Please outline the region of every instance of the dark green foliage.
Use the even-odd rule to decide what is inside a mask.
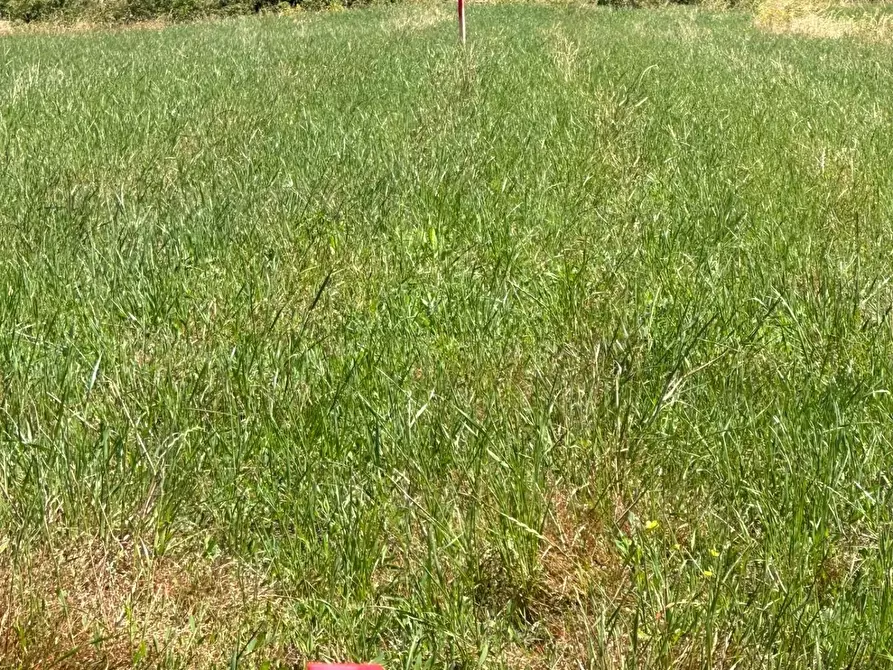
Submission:
[[[39,21],[52,21],[73,22],[82,20],[100,23],[123,23],[156,19],[176,21],[208,17],[241,15],[272,11],[286,11],[294,9],[323,9],[333,4],[348,7],[372,4],[375,0],[250,0],[0,0],[0,20],[28,23]]]
[[[71,11],[75,3],[64,0],[0,0],[0,19],[27,22],[50,18],[58,15],[65,10]]]

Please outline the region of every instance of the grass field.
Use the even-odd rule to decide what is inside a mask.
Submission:
[[[5,36],[0,49],[0,667],[286,667],[310,658],[380,660],[395,668],[867,668],[893,663],[893,284],[893,47],[881,40],[813,39],[760,31],[750,15],[680,9],[629,11],[514,5],[471,6],[468,49],[458,48],[449,5],[250,19],[135,31]]]

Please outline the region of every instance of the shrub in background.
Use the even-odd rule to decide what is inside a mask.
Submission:
[[[183,20],[204,17],[238,15],[272,11],[285,11],[298,7],[308,9],[326,9],[330,7],[351,7],[372,4],[375,0],[276,0],[0,0],[0,19],[14,22],[57,21],[63,22],[86,21],[102,23],[117,23],[155,19]]]

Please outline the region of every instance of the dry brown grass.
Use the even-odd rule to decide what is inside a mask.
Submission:
[[[51,21],[28,23],[15,23],[8,21],[0,21],[0,36],[15,34],[50,35],[65,34],[73,34],[97,32],[154,31],[168,27],[171,23],[163,18],[127,23],[111,23],[83,20],[72,22]]]
[[[389,14],[383,23],[384,29],[389,32],[394,31],[398,32],[423,30],[437,25],[452,18],[452,14],[447,12],[443,5],[419,4],[410,4]]]
[[[195,555],[159,558],[148,556],[144,549],[126,542],[112,548],[92,537],[56,549],[44,548],[27,558],[14,561],[7,551],[0,566],[0,667],[49,667],[60,668],[152,666],[172,658],[182,667],[207,668],[226,664],[240,642],[265,629],[266,615],[278,598],[260,576],[233,561],[202,558]]]
[[[835,5],[814,0],[765,0],[758,5],[754,23],[761,29],[777,34],[792,34],[806,37],[831,39],[854,38],[874,42],[893,42],[893,23],[890,16],[867,16],[860,18],[843,17],[835,14]]]
[[[538,598],[530,606],[533,637],[524,644],[504,650],[503,659],[509,667],[564,669],[578,669],[591,655],[593,638],[591,605],[594,594],[599,594],[599,601],[609,608],[619,604],[616,600],[624,591],[621,587],[628,578],[628,571],[612,540],[612,530],[604,526],[593,512],[577,502],[572,495],[557,497],[545,527]],[[616,602],[609,602],[612,594]],[[609,594],[606,600],[601,594]]]

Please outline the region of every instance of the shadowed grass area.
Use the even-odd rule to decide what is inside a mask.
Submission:
[[[460,50],[445,7],[395,8],[293,18],[255,18],[150,31],[0,37],[0,562],[3,603],[0,666],[82,667],[89,662],[144,667],[273,667],[312,658],[384,659],[389,667],[871,667],[886,664],[891,655],[891,450],[893,135],[893,50],[884,44],[804,39],[760,32],[747,15],[686,10],[627,11],[495,5],[470,8],[468,49]]]

